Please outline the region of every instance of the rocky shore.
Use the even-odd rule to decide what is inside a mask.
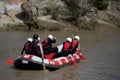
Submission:
[[[16,0],[1,0],[0,3],[0,30],[10,30],[11,28],[11,30],[16,26],[20,25],[24,25],[23,19],[22,21],[20,18],[21,17],[22,19],[22,16],[18,14],[21,14],[22,11],[21,6],[21,4],[25,1],[19,0],[14,1]]]
[[[79,8],[77,8],[81,11],[82,15],[81,13],[74,23],[74,21],[70,22],[72,21],[69,20],[71,16],[68,14],[70,14],[66,6],[65,2],[62,2],[65,0],[49,0],[51,1],[45,0],[7,0],[8,1],[4,0],[2,1],[0,1],[0,30],[7,29],[12,29],[14,28],[16,30],[30,30],[34,29],[41,30],[48,30],[52,31],[61,30],[69,30],[76,29],[80,30],[83,29],[88,30],[92,30],[103,26],[116,27],[120,27],[120,1],[118,0],[108,0],[109,4],[108,8],[107,9],[102,11],[100,10],[98,10],[94,7],[89,4],[91,3],[88,3],[88,0],[80,0]],[[52,11],[56,14],[51,13],[51,12]],[[53,19],[53,16],[55,16],[55,19]],[[58,11],[60,10],[61,12]],[[51,11],[49,11],[50,9]]]

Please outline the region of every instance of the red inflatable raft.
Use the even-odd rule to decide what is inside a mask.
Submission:
[[[44,60],[44,63],[47,69],[51,70],[55,70],[59,68],[68,64],[70,64],[74,62],[75,60],[75,62],[79,62],[80,58],[81,60],[82,54],[80,52],[76,51],[77,52],[72,55],[73,56],[61,57],[53,59],[50,59],[50,57],[52,54],[44,56],[47,57],[43,60],[42,59],[42,58],[32,55],[25,55],[19,56],[19,57],[15,59],[14,64],[15,68],[26,69],[41,69],[42,71],[43,67],[43,62]]]

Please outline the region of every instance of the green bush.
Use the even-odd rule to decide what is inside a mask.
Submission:
[[[53,19],[57,20],[61,12],[60,10],[60,6],[52,6],[51,9],[50,14],[51,14]]]
[[[76,21],[80,14],[79,5],[79,1],[81,0],[63,0],[67,6],[68,9],[73,21]]]
[[[106,0],[93,0],[93,6],[94,6],[99,10],[106,10],[109,4],[108,3]]]

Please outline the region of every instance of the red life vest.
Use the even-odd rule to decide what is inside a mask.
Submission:
[[[28,53],[29,45],[28,41],[25,45],[25,52]]]
[[[64,42],[63,49],[64,51],[68,51],[71,45],[70,42]]]
[[[74,39],[72,42],[71,47],[72,45],[72,49],[75,49],[76,48],[78,44],[78,40]]]
[[[47,42],[48,44],[48,39],[47,37],[44,41],[43,45],[43,49],[49,48],[48,47]]]

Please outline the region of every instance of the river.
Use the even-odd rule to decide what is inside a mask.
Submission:
[[[76,31],[78,32],[68,31],[64,32],[58,31],[51,32],[47,31],[42,32],[36,32],[34,31],[30,32],[14,31],[10,31],[0,32],[0,46],[1,44],[0,51],[0,80],[120,80],[120,28],[111,28],[113,29],[109,29],[103,30],[105,29],[86,31]],[[27,38],[31,36],[36,33],[38,33],[41,37],[42,40],[47,37],[48,34],[53,34],[57,39],[57,43],[53,45],[55,46],[61,44],[66,38],[66,37],[72,35],[70,34],[77,33],[79,36],[80,34],[81,39],[80,41],[82,53],[86,56],[87,60],[85,61],[79,61],[81,62],[77,63],[77,67],[72,66],[74,65],[69,65],[61,68],[55,71],[47,71],[47,73],[45,75],[42,71],[36,70],[23,70],[15,69],[12,65],[8,65],[7,66],[6,61],[10,59],[14,59],[21,54],[20,53],[20,52],[23,47],[24,43],[25,43]]]

